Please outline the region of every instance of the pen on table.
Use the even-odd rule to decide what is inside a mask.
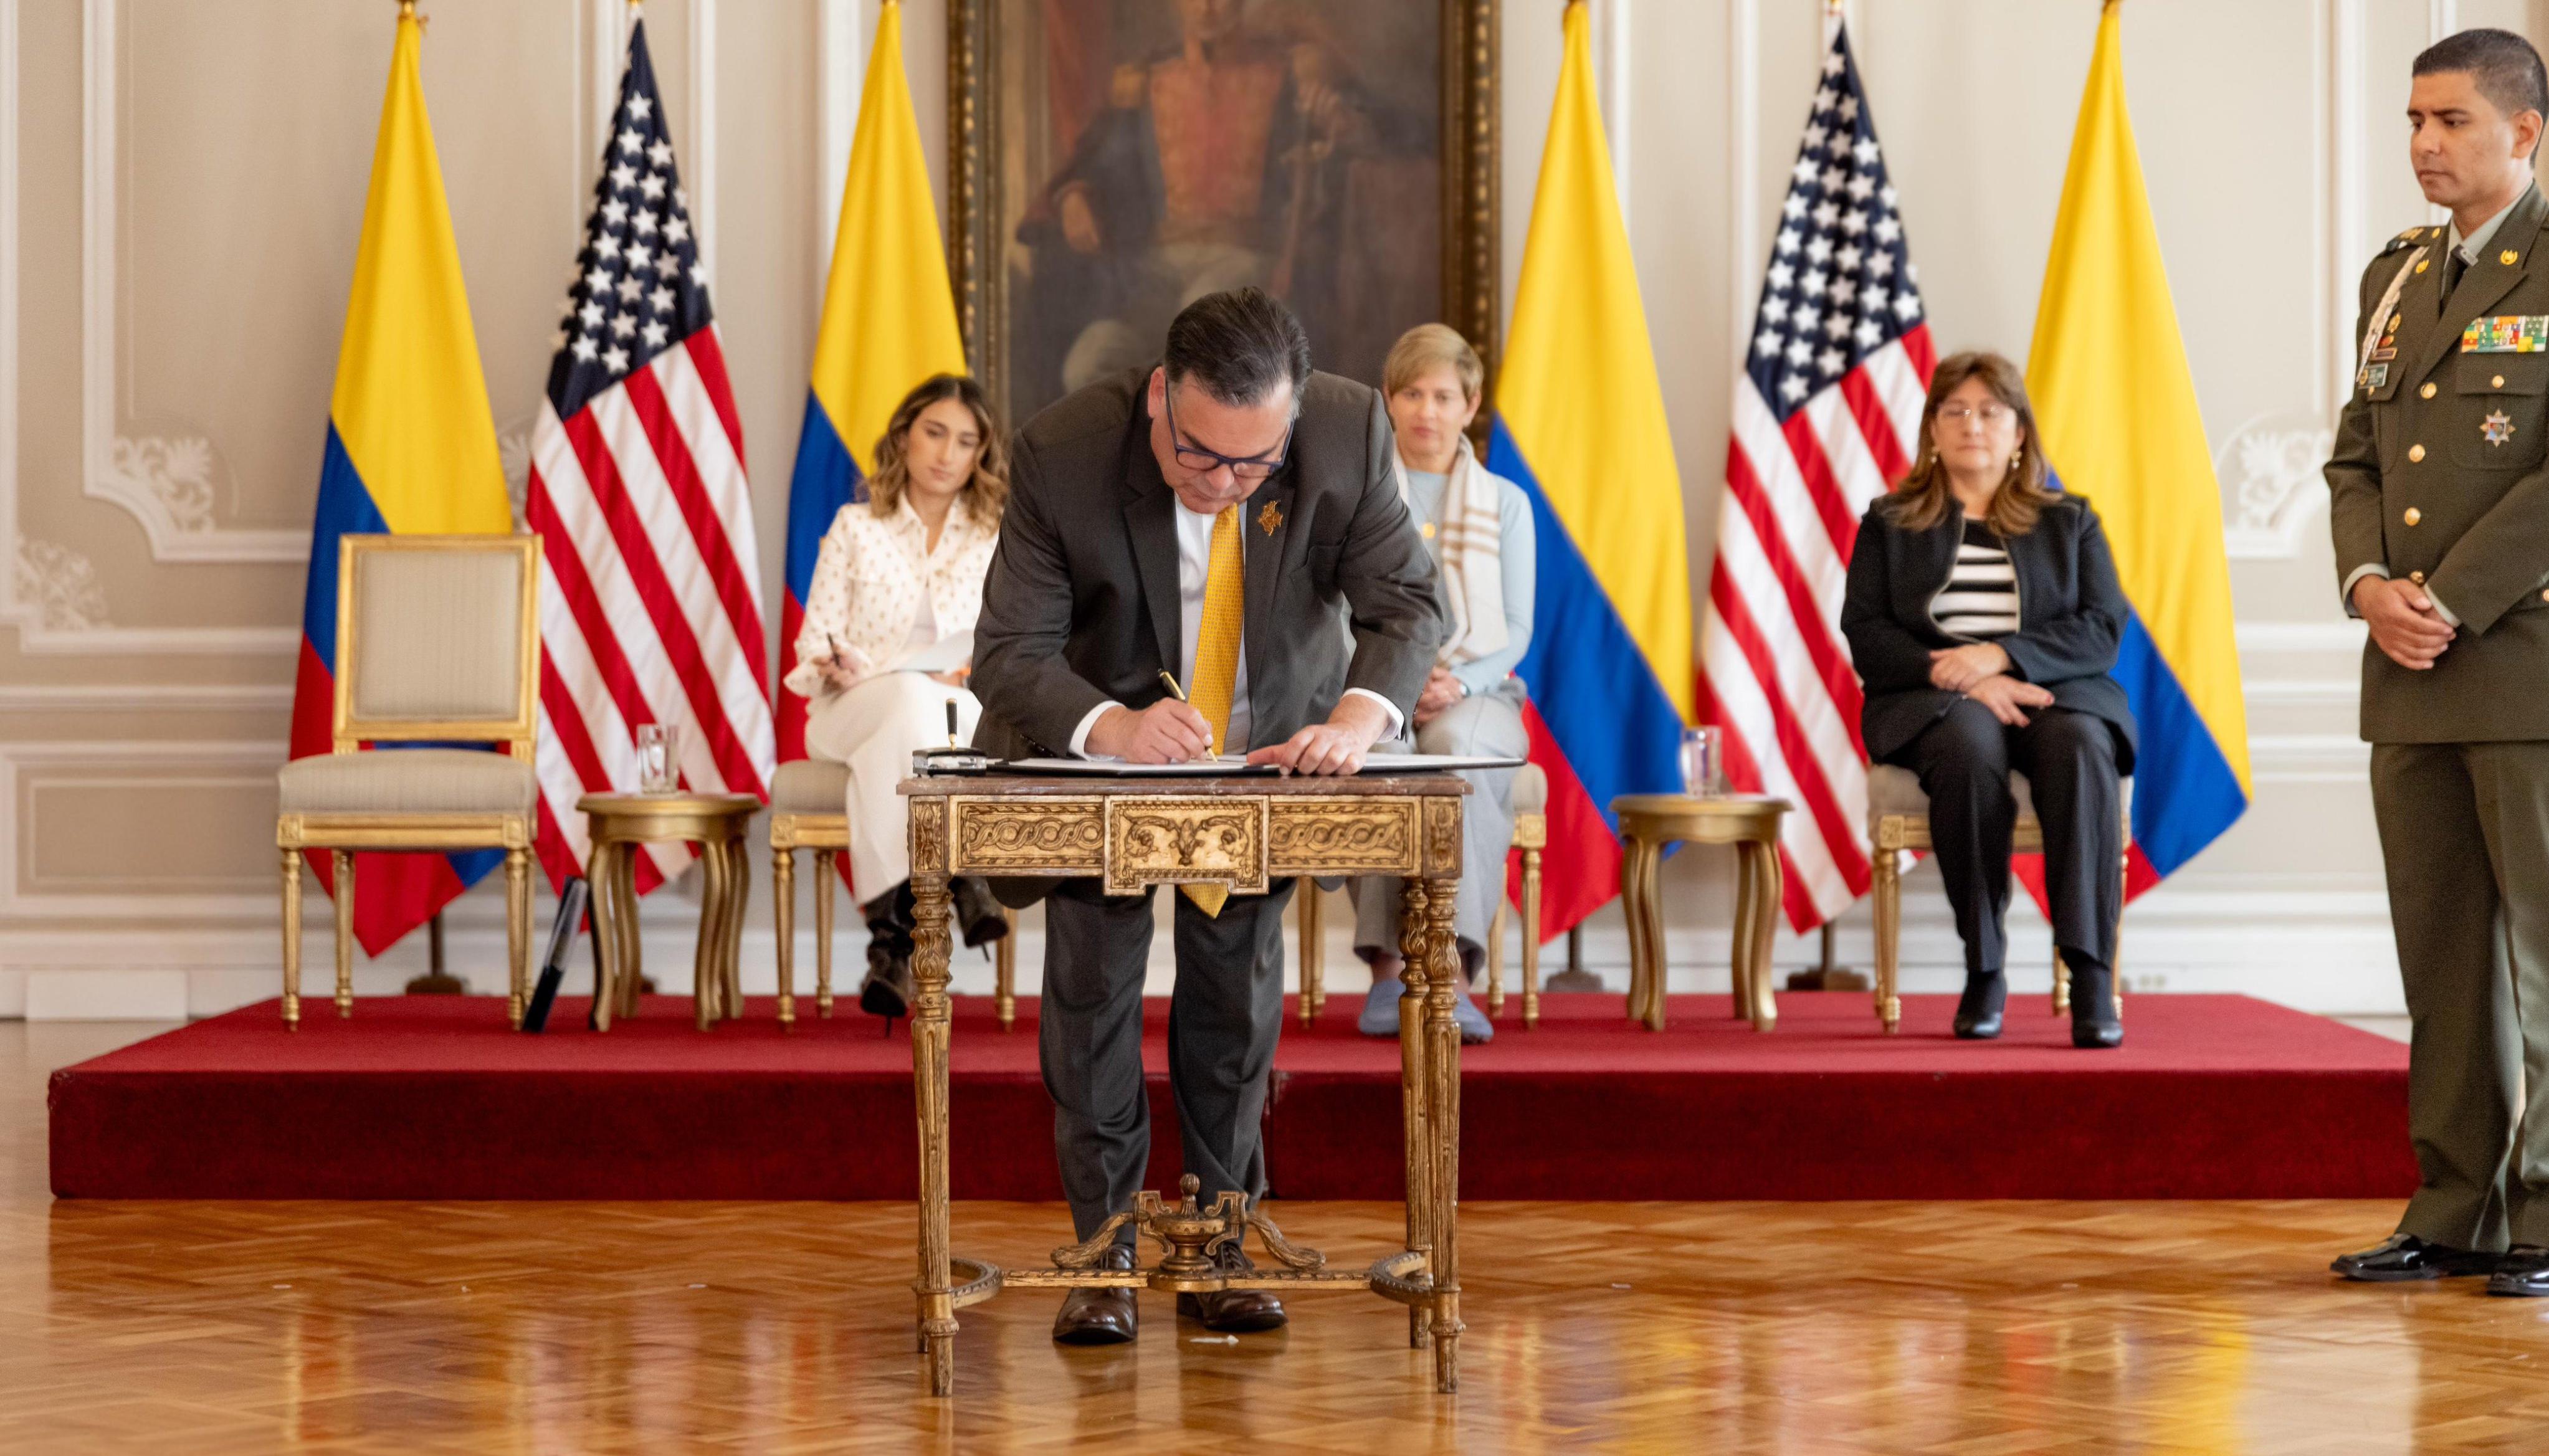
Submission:
[[[957,701],[951,697],[945,700],[945,708],[948,733],[948,745],[951,749],[963,747],[959,741],[959,711]]]

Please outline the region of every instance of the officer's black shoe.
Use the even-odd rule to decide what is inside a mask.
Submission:
[[[2549,1249],[2536,1245],[2516,1244],[2504,1254],[2494,1258],[2495,1271],[2488,1280],[2487,1293],[2493,1296],[2527,1298],[2549,1297]]]
[[[2330,1262],[2330,1271],[2355,1282],[2407,1282],[2492,1275],[2498,1269],[2502,1256],[2438,1244],[2402,1232],[2369,1249],[2342,1255]],[[2538,1291],[2549,1295],[2549,1285]]]
[[[2066,956],[2070,969],[2071,1040],[2075,1047],[2085,1049],[2111,1048],[2120,1046],[2124,1036],[2114,995],[2114,981],[2112,968],[2084,958],[2073,960]]]
[[[2005,974],[1995,971],[1984,975],[1968,975],[1954,1018],[1953,1031],[1955,1038],[1966,1040],[1996,1040],[2002,1032],[2007,989]]]

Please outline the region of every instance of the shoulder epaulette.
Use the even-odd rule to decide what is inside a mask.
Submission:
[[[2382,251],[2382,255],[2396,253],[2420,242],[2429,243],[2441,240],[2445,229],[2440,226],[2420,226],[2407,228],[2393,239]]]

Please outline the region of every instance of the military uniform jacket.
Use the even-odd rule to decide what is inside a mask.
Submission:
[[[2361,736],[2374,744],[2549,740],[2549,258],[2540,254],[2549,206],[2535,184],[2508,213],[2446,302],[2440,295],[2449,243],[2444,227],[2412,228],[2376,258],[2362,278],[2357,352],[2394,278],[2402,283],[2339,418],[2327,478],[2338,582],[2369,564],[2422,585],[2460,621],[2455,639],[2430,671],[2404,670],[2367,642],[2360,703]]]

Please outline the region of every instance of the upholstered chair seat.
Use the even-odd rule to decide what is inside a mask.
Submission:
[[[311,757],[289,763],[279,774],[280,807],[284,812],[315,814],[419,814],[457,813],[529,815],[536,811],[537,781],[530,764],[494,752],[452,749],[412,749]]]
[[[770,805],[774,812],[839,816],[844,814],[850,774],[846,765],[813,759],[803,759],[780,765],[771,785]]]

